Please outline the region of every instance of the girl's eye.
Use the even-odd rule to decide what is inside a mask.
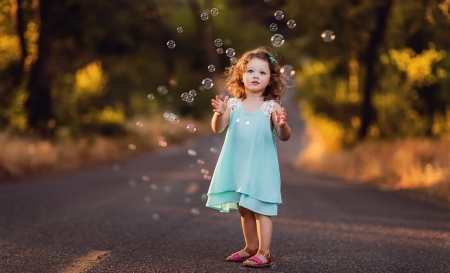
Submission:
[[[252,73],[254,71],[252,70],[248,70],[248,73]]]
[[[261,72],[262,76],[263,75],[267,74],[265,72]]]

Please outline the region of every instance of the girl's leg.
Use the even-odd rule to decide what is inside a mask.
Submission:
[[[258,241],[257,228],[255,214],[254,212],[246,208],[239,206],[238,207],[239,211],[241,215],[241,221],[243,233],[246,245],[246,246],[252,250],[257,250],[258,246]]]
[[[258,239],[256,222],[255,213],[250,210],[240,206],[238,206],[239,211],[241,215],[241,221],[244,238],[246,246],[251,250],[254,251],[258,249]],[[251,256],[251,253],[249,253],[243,249],[238,252],[239,256],[243,258],[247,258]],[[234,261],[233,257],[230,255],[226,260]]]
[[[259,243],[259,249],[264,251],[270,253],[270,251],[272,236],[273,226],[272,217],[256,213],[255,212],[256,221]],[[260,254],[257,254],[256,256],[261,259],[263,263],[267,263],[267,259],[264,255]],[[256,264],[256,262],[251,260],[248,260],[243,263],[246,264]]]

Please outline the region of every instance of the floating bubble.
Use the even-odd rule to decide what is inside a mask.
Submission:
[[[155,184],[151,184],[150,187],[152,190],[157,190],[158,188],[159,187]]]
[[[171,40],[170,39],[167,43],[168,48],[171,49],[172,49],[176,47],[176,45],[175,41]]]
[[[208,20],[209,17],[207,13],[203,13],[199,16],[202,18],[200,19],[204,21]]]
[[[221,47],[223,43],[222,39],[218,38],[216,39],[215,39],[214,43],[216,47]]]
[[[215,153],[219,152],[218,151],[217,148],[213,147],[211,147],[210,150],[210,152]]]
[[[325,30],[321,35],[322,38],[324,42],[330,42],[334,41],[335,37],[336,37],[333,31],[329,30]]]
[[[120,165],[116,163],[117,164],[113,164],[113,170],[115,171],[119,171],[120,169]]]
[[[148,94],[148,96],[147,96],[149,100],[154,100],[154,98],[155,98],[153,94]]]
[[[171,113],[169,114],[167,119],[169,120],[167,121],[172,121],[175,117],[176,115],[173,113]]]
[[[143,122],[141,121],[137,121],[136,124],[136,126],[142,128],[143,126]]]
[[[152,218],[156,221],[160,219],[160,216],[156,213],[155,212],[152,216]]]
[[[208,71],[210,72],[214,72],[215,70],[215,66],[211,64],[211,65],[208,66]]]
[[[296,26],[296,22],[294,20],[290,20],[287,22],[287,26],[292,29],[293,28]]]
[[[188,152],[188,154],[192,156],[196,156],[197,154],[195,150],[191,149],[189,149]]]
[[[189,92],[189,96],[190,95],[194,97],[197,95],[196,91],[194,90],[190,90]]]
[[[206,193],[202,193],[204,194],[201,194],[201,199],[203,200],[207,198],[207,194]]]
[[[175,79],[170,79],[169,84],[173,86],[176,86],[177,84],[177,80]]]
[[[189,94],[186,100],[186,102],[193,102],[194,100],[194,96],[190,95]]]
[[[196,216],[200,214],[200,211],[196,208],[192,208],[191,211],[192,214]]]
[[[224,52],[223,48],[217,48],[216,50],[217,54],[223,54]]]
[[[144,201],[148,203],[151,202],[151,198],[149,196],[145,196],[144,199]]]
[[[165,85],[161,85],[157,87],[157,92],[162,96],[167,95],[168,91],[168,89]]]
[[[162,147],[166,147],[167,146],[167,142],[163,140],[159,140],[161,141],[158,141],[158,145]]]
[[[203,87],[207,89],[211,89],[213,87],[213,83],[212,79],[208,78],[204,78],[206,79],[203,79],[202,83]]]
[[[285,41],[283,36],[279,34],[276,34],[271,37],[271,41],[274,46],[279,47],[284,44]]]
[[[228,48],[225,53],[226,53],[227,56],[231,58],[231,57],[235,56],[235,50],[232,48]]]
[[[235,57],[231,57],[230,59],[230,63],[233,65],[235,65],[237,62],[237,58]]]
[[[150,181],[150,180],[149,176],[145,175],[143,175],[142,178],[142,180],[146,182]]]
[[[175,124],[179,123],[179,118],[176,114],[173,118],[172,120],[171,118],[171,121],[174,125]]]
[[[289,65],[283,65],[285,66],[281,67],[280,72],[283,76],[288,77],[288,78],[294,75],[295,74],[295,70],[294,70],[293,66]]]
[[[135,150],[136,149],[136,145],[132,144],[129,144],[128,147],[130,150]]]
[[[181,96],[182,100],[185,101],[186,101],[189,96],[189,94],[185,92],[186,93],[182,93]]]
[[[136,183],[134,179],[129,179],[128,182],[129,185],[134,188],[136,185]]]
[[[194,133],[196,130],[196,128],[194,124],[189,124],[188,126],[187,124],[187,129],[189,133]]]
[[[185,197],[184,199],[185,203],[189,203],[187,204],[191,203],[191,198],[189,197]]]
[[[178,33],[182,33],[183,32],[183,28],[182,27],[178,27],[177,30]]]
[[[203,159],[198,159],[197,162],[199,165],[204,165],[204,163],[205,163]]]
[[[219,12],[217,8],[213,8],[212,10],[211,8],[211,15],[216,16],[217,16]]]
[[[281,11],[279,10],[275,12],[274,15],[275,19],[280,20],[284,18],[284,13]]]
[[[274,23],[273,22],[270,26],[270,30],[273,31],[279,30],[278,29],[278,25]]]
[[[168,116],[172,113],[170,111],[166,111],[163,113],[163,116],[166,120],[170,117]]]
[[[165,186],[164,189],[165,192],[170,192],[171,190],[172,189],[168,186]]]
[[[205,88],[203,86],[199,86],[199,90],[203,92],[204,90],[205,92]]]
[[[269,2],[271,0],[262,0],[265,2]]]

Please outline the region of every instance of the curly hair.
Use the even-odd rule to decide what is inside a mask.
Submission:
[[[270,71],[270,80],[268,85],[263,92],[264,100],[274,100],[281,104],[281,97],[286,90],[286,83],[280,72],[281,65],[276,55],[272,53],[270,49],[265,47],[258,47],[258,48],[245,52],[239,59],[235,65],[231,65],[227,67],[224,74],[225,78],[225,85],[229,93],[234,97],[244,99],[246,98],[245,87],[242,81],[246,68],[247,63],[252,59],[255,58],[268,62]]]

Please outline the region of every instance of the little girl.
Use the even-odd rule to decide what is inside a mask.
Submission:
[[[229,92],[234,98],[225,97],[224,102],[217,96],[211,102],[215,112],[212,121],[213,132],[220,133],[229,125],[225,140],[210,185],[206,206],[224,212],[232,210],[239,210],[241,217],[242,228],[246,246],[241,250],[230,255],[226,260],[232,262],[243,262],[243,266],[258,267],[270,266],[275,262],[270,252],[272,234],[272,216],[277,216],[277,207],[281,202],[279,162],[277,155],[275,133],[281,141],[287,141],[290,137],[291,131],[286,121],[286,110],[280,106],[280,99],[286,88],[286,84],[280,73],[280,64],[276,59],[266,48],[258,48],[247,52],[237,61],[236,65],[228,67],[226,71],[226,85]]]

